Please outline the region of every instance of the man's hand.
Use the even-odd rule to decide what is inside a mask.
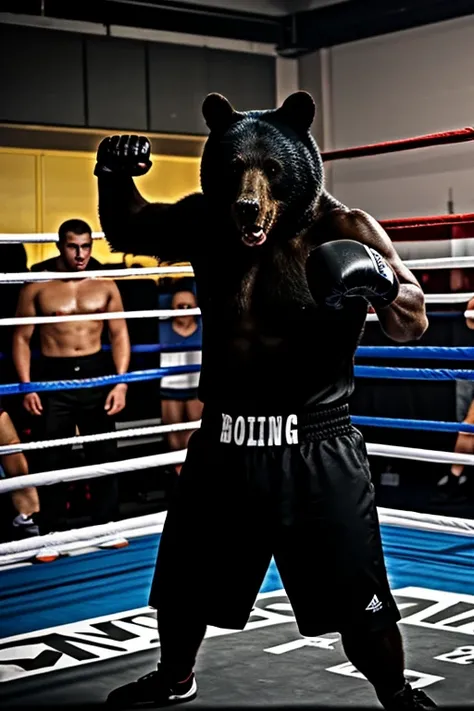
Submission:
[[[31,415],[38,416],[42,415],[43,411],[43,407],[39,396],[37,392],[33,392],[25,394],[23,401],[23,406]]]
[[[124,383],[119,383],[108,394],[104,408],[109,416],[115,415],[121,411],[125,408],[126,400],[127,385]]]

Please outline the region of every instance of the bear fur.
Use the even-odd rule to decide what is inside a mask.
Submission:
[[[305,265],[310,249],[334,237],[324,219],[333,209],[345,208],[325,191],[322,156],[310,132],[315,113],[315,103],[307,92],[295,92],[277,110],[237,112],[225,97],[212,93],[203,102],[203,114],[210,131],[201,157],[201,193],[189,195],[173,204],[149,203],[141,196],[131,177],[149,169],[144,138],[130,156],[118,139],[114,156],[102,156],[99,149],[98,160],[116,160],[114,173],[99,175],[99,212],[103,230],[112,249],[154,256],[164,261],[190,262],[194,268],[199,306],[203,317],[203,357],[199,396],[202,401],[265,401],[269,409],[287,400],[302,407],[317,401],[324,390],[324,402],[348,396],[352,391],[352,358],[363,328],[368,306],[364,300],[355,299],[340,313],[329,313],[314,303],[307,284]]]

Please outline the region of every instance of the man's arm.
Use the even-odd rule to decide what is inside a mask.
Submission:
[[[112,355],[117,374],[121,375],[127,372],[129,366],[131,349],[128,329],[126,319],[109,319],[109,337],[111,345]],[[107,312],[123,312],[123,304],[119,289],[113,281],[109,286],[110,290],[110,296],[107,308]]]
[[[428,327],[428,320],[426,315],[425,300],[420,284],[411,272],[404,264],[397,253],[388,235],[382,227],[373,217],[361,210],[335,210],[332,216],[332,222],[334,239],[350,239],[361,243],[377,251],[385,260],[392,269],[398,279],[400,286],[397,298],[388,306],[374,307],[384,332],[393,340],[399,342],[406,342],[420,339]]]
[[[35,487],[27,487],[11,492],[13,505],[19,514],[30,515],[40,510],[38,493]],[[2,467],[7,477],[19,476],[28,474],[28,466],[26,458],[22,452],[18,452],[10,455],[2,455],[0,459]],[[8,413],[3,412],[0,418],[0,446],[16,444],[20,442],[16,429]]]
[[[469,329],[474,330],[474,319],[472,318],[467,318],[466,320],[466,324]],[[466,311],[473,311],[474,309],[474,298],[468,302],[466,309]]]
[[[13,361],[20,383],[31,383],[31,350],[30,343],[35,329],[35,325],[21,325],[15,327],[12,342],[12,353]],[[36,299],[38,288],[38,284],[34,283],[29,283],[23,287],[20,293],[16,311],[16,317],[33,317],[37,315],[36,304]],[[37,393],[28,393],[24,399],[24,403],[25,407],[31,414],[38,415],[42,414],[42,408],[41,401]]]
[[[129,367],[131,349],[127,324],[125,319],[110,319],[108,328],[112,354],[112,358],[115,366],[116,374],[121,375],[127,372]],[[108,396],[105,407],[109,415],[114,415],[121,411],[125,406],[125,400],[128,387],[126,383],[120,383],[111,390]],[[108,301],[107,312],[123,312],[123,304],[119,289],[116,284],[113,282],[109,284],[110,292],[110,297]]]

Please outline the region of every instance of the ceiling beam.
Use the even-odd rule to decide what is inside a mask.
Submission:
[[[3,0],[2,10],[16,14],[20,13],[37,17],[94,23],[110,30],[110,26],[117,26],[206,37],[214,37],[273,45],[280,56],[294,58],[327,47],[474,14],[474,0],[342,0],[338,3],[281,16],[272,16],[235,10],[224,9],[197,4],[184,4],[166,0],[95,0],[89,3],[81,0]]]
[[[3,0],[2,11],[11,13],[103,24],[106,28],[115,25],[171,32],[245,40],[251,42],[279,44],[283,38],[283,27],[280,17],[195,5],[184,5],[167,0],[106,0],[86,2],[82,0],[20,0]]]
[[[474,15],[474,0],[346,0],[337,4],[297,13],[284,18],[284,41],[276,48],[280,55],[294,58],[320,49],[380,35],[409,29],[469,15]]]

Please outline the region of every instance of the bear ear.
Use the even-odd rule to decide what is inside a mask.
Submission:
[[[211,131],[220,131],[224,130],[237,118],[241,117],[240,113],[234,110],[227,98],[218,93],[210,93],[204,100],[202,107],[202,112],[207,125]]]
[[[281,106],[275,113],[283,122],[295,130],[299,133],[307,133],[309,130],[315,117],[316,107],[313,97],[307,92],[303,91],[299,91],[288,96]]]

